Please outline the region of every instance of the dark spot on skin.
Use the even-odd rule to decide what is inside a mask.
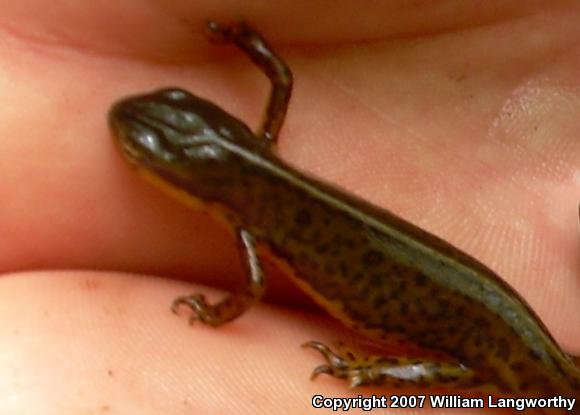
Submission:
[[[342,259],[339,263],[339,270],[342,276],[347,276],[348,274],[348,267],[345,261],[343,260]]]
[[[404,302],[401,302],[399,310],[401,315],[406,316],[408,315],[409,311],[409,307],[408,303]]]
[[[519,361],[518,361],[510,364],[510,368],[515,371],[518,372],[520,372],[524,370],[525,366],[523,362]]]
[[[373,305],[375,309],[380,309],[386,302],[384,297],[380,295],[378,295],[374,297],[373,301]]]
[[[321,238],[321,233],[319,230],[315,230],[312,234],[312,235],[310,239],[310,243],[313,244],[317,243]]]
[[[497,343],[497,345],[496,356],[502,359],[503,360],[508,360],[511,352],[511,348],[509,343],[506,338],[500,338]]]
[[[384,258],[384,257],[383,253],[377,250],[371,250],[367,251],[363,254],[362,259],[364,264],[370,267],[379,265],[383,262]]]
[[[485,361],[485,354],[480,352],[474,355],[473,360],[477,362],[481,362]]]
[[[348,279],[348,283],[353,284],[357,284],[359,280],[363,278],[365,275],[360,272],[355,272],[356,269],[353,270],[353,271],[349,273],[346,277]]]
[[[328,245],[324,244],[320,244],[315,247],[315,251],[317,254],[321,254],[325,253],[328,249]]]
[[[335,245],[333,245],[329,252],[329,256],[331,257],[335,257],[340,256],[341,252],[341,247],[337,244]]]
[[[449,376],[444,375],[438,372],[436,372],[432,377],[438,381],[438,383],[449,383],[450,381],[450,380]]]
[[[436,344],[440,343],[439,338],[440,338],[440,334],[437,332],[425,332],[427,333],[423,333],[424,342],[427,344]]]
[[[417,274],[415,277],[415,283],[419,286],[424,286],[426,285],[428,280],[426,276],[423,274]]]
[[[361,310],[359,306],[355,303],[353,308],[353,304],[349,304],[349,305],[345,307],[345,310],[351,319],[358,321],[369,321],[370,317],[364,312],[366,310]]]
[[[480,327],[489,327],[490,325],[489,321],[483,317],[479,317],[474,320],[475,325],[479,326]]]
[[[540,361],[540,357],[532,348],[529,352],[530,357],[534,360],[536,361]]]
[[[332,262],[325,264],[324,271],[329,274],[335,274],[336,272],[336,268]]]
[[[367,301],[370,296],[370,292],[371,288],[369,285],[364,285],[359,291],[355,293],[355,298],[359,300],[363,305]]]
[[[356,247],[356,244],[354,240],[350,239],[346,239],[345,242],[345,244],[348,248],[353,249]]]
[[[298,225],[303,226],[309,226],[312,220],[310,212],[309,212],[305,210],[300,210],[296,213],[295,218],[295,223]]]
[[[396,289],[393,289],[385,293],[385,297],[389,299],[394,299],[401,298],[401,293],[400,291]]]
[[[425,317],[427,317],[428,313],[427,310],[424,305],[424,300],[420,298],[416,298],[414,301],[414,307],[419,314]]]

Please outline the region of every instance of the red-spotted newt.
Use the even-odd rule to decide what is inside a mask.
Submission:
[[[354,330],[380,343],[392,334],[446,357],[413,359],[393,356],[354,357],[351,353],[334,352],[324,344],[312,341],[305,345],[321,352],[327,362],[314,370],[314,376],[323,373],[348,380],[352,386],[366,385],[459,387],[515,396],[538,397],[563,396],[577,400],[573,414],[580,414],[580,370],[560,348],[536,314],[520,295],[485,265],[446,242],[388,212],[335,187],[301,173],[276,156],[273,151],[285,116],[293,84],[291,71],[258,33],[242,22],[221,26],[211,21],[207,29],[211,41],[236,44],[265,74],[273,85],[261,127],[255,134],[243,123],[214,104],[179,88],[169,88],[124,99],[114,105],[108,117],[117,148],[140,175],[191,207],[207,212],[235,234],[248,278],[243,289],[212,305],[200,293],[177,298],[171,307],[188,306],[192,312],[190,320],[217,327],[239,317],[262,297],[266,285],[261,263],[266,259],[274,262],[329,313]]]

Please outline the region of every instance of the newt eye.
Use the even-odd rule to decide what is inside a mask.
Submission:
[[[168,162],[175,160],[176,156],[168,147],[163,137],[149,126],[135,122],[127,127],[126,135],[126,139],[119,141],[127,154],[136,160],[151,157]]]
[[[191,95],[186,91],[182,89],[178,88],[170,88],[163,90],[159,91],[159,95],[170,100],[177,101],[182,100]]]
[[[188,160],[218,161],[222,161],[227,158],[228,154],[224,149],[216,145],[208,143],[204,143],[185,148],[183,151],[186,156]]]
[[[158,105],[158,109],[154,110],[158,120],[166,125],[177,129],[185,133],[189,131],[196,131],[206,129],[203,119],[197,114],[190,111],[186,111],[160,105]]]

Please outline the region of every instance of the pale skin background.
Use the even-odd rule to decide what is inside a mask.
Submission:
[[[186,325],[186,312],[180,318],[169,313],[169,304],[176,295],[199,290],[220,296],[203,285],[233,289],[242,281],[233,240],[205,216],[187,210],[135,178],[113,149],[104,117],[110,104],[121,96],[176,84],[212,100],[256,127],[264,104],[266,81],[234,48],[208,46],[201,34],[202,21],[209,17],[223,22],[241,16],[260,29],[289,63],[295,74],[295,92],[279,147],[280,155],[299,167],[383,206],[453,243],[495,269],[529,301],[566,351],[580,355],[580,244],[576,212],[580,194],[580,8],[577,1],[381,1],[363,7],[357,2],[313,1],[302,7],[291,1],[220,2],[160,1],[127,0],[116,2],[4,0],[0,20],[0,169],[0,270],[0,414],[200,414],[307,413],[313,393],[335,396],[358,395],[339,381],[324,376],[310,383],[309,372],[322,361],[316,353],[298,349],[300,344],[313,338],[331,343],[340,338],[340,327],[308,305],[308,301],[279,274],[271,275],[269,301],[220,331]]]

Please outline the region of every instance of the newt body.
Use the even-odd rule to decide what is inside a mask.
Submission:
[[[272,150],[284,118],[292,84],[291,72],[258,35],[242,22],[223,27],[212,24],[208,27],[214,40],[236,43],[271,79],[273,88],[261,131],[255,134],[242,122],[208,101],[175,87],[124,99],[115,105],[109,115],[116,142],[122,153],[142,175],[190,206],[207,211],[238,236],[248,275],[246,288],[214,305],[209,305],[201,294],[177,298],[173,308],[185,304],[193,310],[192,319],[216,326],[235,319],[260,298],[265,287],[260,262],[265,258],[272,260],[327,311],[353,329],[380,343],[392,333],[425,349],[437,352],[447,358],[423,360],[376,356],[368,360],[351,359],[334,353],[318,342],[308,343],[326,356],[327,364],[317,368],[314,374],[325,373],[350,380],[353,385],[374,384],[474,388],[513,396],[548,397],[559,395],[577,399],[573,414],[580,414],[580,371],[556,343],[540,319],[520,296],[488,267],[442,240],[388,212],[321,181],[303,174],[276,156]]]

